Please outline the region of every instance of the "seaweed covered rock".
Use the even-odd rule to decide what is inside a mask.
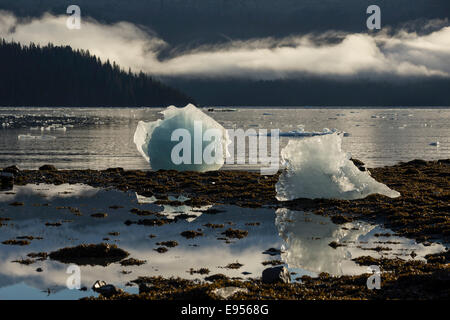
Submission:
[[[74,263],[80,265],[99,265],[106,266],[112,263],[120,261],[130,255],[129,253],[113,244],[100,243],[102,244],[83,244],[73,247],[68,247],[60,249],[49,254],[50,259],[65,263]]]
[[[221,233],[222,234],[229,238],[235,238],[240,239],[244,238],[248,236],[248,232],[247,230],[243,230],[228,228],[228,229]]]
[[[3,169],[3,173],[4,172],[10,173],[15,175],[19,174],[21,170],[20,169],[20,168],[15,165],[10,166]]]
[[[40,167],[39,166],[39,171],[57,171],[56,167],[53,165],[45,164],[47,165],[44,165]]]

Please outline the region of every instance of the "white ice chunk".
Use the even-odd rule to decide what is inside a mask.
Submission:
[[[35,136],[32,136],[29,134],[25,135],[18,135],[18,140],[35,140]]]
[[[25,135],[18,135],[18,140],[23,141],[30,141],[41,140],[46,141],[50,140],[54,140],[57,138],[54,136],[46,135],[36,136],[29,134]]]
[[[56,138],[55,136],[46,135],[42,135],[40,136],[35,136],[36,141],[37,140],[50,141],[57,139]]]
[[[336,132],[338,131],[336,129],[332,129],[324,128],[323,131],[319,132],[313,132],[315,131],[310,132],[306,131],[305,130],[303,125],[299,125],[297,130],[294,130],[286,132],[280,132],[279,135],[281,137],[307,137],[320,136],[332,134]],[[266,135],[270,136],[270,132]]]
[[[179,108],[171,106],[161,112],[165,118],[150,122],[139,121],[134,137],[134,141],[140,154],[149,162],[153,170],[158,170],[163,169],[167,170],[190,171],[198,171],[202,172],[216,170],[220,169],[224,164],[227,153],[227,148],[230,141],[227,133],[224,127],[207,115],[193,105],[190,104],[183,108]],[[176,153],[185,156],[184,151],[189,151],[185,154],[190,154],[189,161],[184,161],[180,163],[176,163],[172,158],[172,152],[175,146],[185,142],[183,136],[172,140],[172,135],[176,129],[184,129],[189,133],[190,137],[189,141],[190,147]],[[205,133],[210,132],[210,128],[214,130],[219,136],[210,138],[206,137]],[[208,152],[209,150],[215,161],[212,162],[204,157],[204,153]]]
[[[282,160],[286,168],[281,175],[276,185],[277,199],[281,201],[286,201],[301,198],[312,198],[360,199],[376,193],[392,197],[399,197],[399,193],[376,181],[367,173],[359,170],[350,159],[350,155],[344,152],[341,147],[342,137],[336,133],[327,135],[319,136],[298,140],[290,140],[288,144],[281,152]]]

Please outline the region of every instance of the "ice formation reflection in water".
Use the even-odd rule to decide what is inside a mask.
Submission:
[[[38,261],[28,266],[11,261],[27,258],[27,254],[33,252],[50,252],[66,246],[73,246],[83,243],[114,243],[130,253],[130,257],[147,261],[145,265],[125,267],[115,263],[106,266],[81,266],[82,285],[90,288],[96,280],[102,280],[119,286],[130,292],[136,292],[138,288],[125,285],[140,276],[178,276],[184,278],[201,278],[205,276],[188,273],[190,269],[208,268],[212,274],[223,273],[231,277],[258,278],[265,267],[262,262],[279,258],[295,274],[293,278],[327,272],[335,275],[365,273],[367,268],[358,266],[350,259],[363,255],[397,255],[408,260],[413,250],[420,260],[426,254],[443,250],[443,246],[438,244],[426,247],[411,240],[395,236],[388,239],[397,244],[382,244],[393,249],[384,253],[363,249],[379,246],[376,242],[386,240],[374,234],[389,232],[381,227],[360,222],[337,226],[328,218],[304,212],[292,211],[285,209],[261,208],[255,209],[232,206],[209,206],[197,209],[186,205],[175,206],[154,204],[156,198],[146,198],[131,192],[126,193],[111,189],[99,189],[84,185],[28,185],[14,187],[13,192],[0,192],[0,217],[12,219],[2,222],[0,242],[23,236],[41,237],[24,246],[0,245],[0,299],[15,298],[20,291],[21,298],[45,299],[49,298],[72,299],[95,294],[90,289],[86,292],[66,289],[65,285],[68,275],[66,271],[67,265],[51,260]],[[134,224],[127,226],[124,221],[144,218],[130,212],[132,208],[154,211],[172,218],[184,214],[176,222],[154,227]],[[248,237],[224,241],[222,233],[228,227],[249,231]],[[157,242],[175,240],[179,245],[162,254],[155,251]],[[185,239],[179,234],[185,230],[202,230],[204,235],[193,239]],[[282,249],[281,255],[270,256],[262,252],[270,248]],[[237,261],[244,265],[239,269],[227,269],[223,267]],[[331,240],[347,245],[334,249],[329,246]],[[90,215],[99,212],[107,213],[106,218],[95,218]],[[224,226],[217,229],[205,227],[208,223]],[[60,222],[62,226],[45,226],[47,222]],[[183,202],[186,198],[177,196],[171,199]],[[22,202],[23,206],[10,206],[11,202]],[[222,210],[214,214],[207,210],[212,208]],[[119,236],[111,236],[110,232],[118,232]],[[42,268],[43,272],[36,272],[36,268]]]

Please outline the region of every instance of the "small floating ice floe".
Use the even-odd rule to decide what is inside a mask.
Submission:
[[[141,154],[150,164],[153,170],[159,170],[198,171],[202,172],[216,170],[220,169],[224,164],[227,154],[227,148],[230,142],[227,132],[224,127],[193,105],[190,104],[183,108],[178,108],[174,106],[170,106],[161,112],[165,118],[150,122],[139,121],[134,137],[134,141],[138,150]]]
[[[207,111],[210,112],[236,112],[237,110],[238,109],[226,108],[216,108],[218,109],[212,108],[208,108]]]
[[[35,140],[35,136],[33,136],[29,134],[25,135],[18,135],[18,140],[23,140],[21,141],[28,140]]]
[[[62,126],[64,127],[58,127],[54,130],[62,132],[66,132],[67,128],[66,130],[66,127]]]
[[[45,141],[47,140],[49,141],[54,140],[57,138],[54,136],[47,135],[43,135],[41,136],[36,136],[36,140],[41,140]]]
[[[381,194],[390,197],[399,197],[400,193],[373,179],[367,171],[360,171],[350,159],[350,155],[342,150],[342,136],[336,133],[297,140],[290,140],[287,146],[281,151],[282,161],[286,168],[280,176],[276,185],[277,199],[281,201],[286,201],[301,198],[330,198],[351,200],[364,198],[371,194]]]
[[[281,132],[280,131],[279,136],[284,137],[309,137],[327,135],[337,132],[337,130],[336,129],[332,129],[324,128],[322,132],[308,132],[304,130],[303,126],[298,126],[300,127],[296,130],[291,131],[287,132]],[[270,136],[270,132],[266,135]]]
[[[51,141],[56,139],[56,137],[48,135],[34,136],[30,134],[26,134],[28,135],[18,135],[18,140],[23,141],[33,141],[37,140],[46,141]]]

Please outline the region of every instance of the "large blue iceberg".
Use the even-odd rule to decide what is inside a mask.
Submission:
[[[164,118],[151,122],[139,121],[134,137],[134,142],[142,156],[149,162],[152,169],[157,170],[197,171],[200,172],[219,170],[225,162],[229,140],[227,132],[223,126],[194,106],[194,105],[190,104],[183,108],[178,108],[174,106],[170,106],[161,112]]]

